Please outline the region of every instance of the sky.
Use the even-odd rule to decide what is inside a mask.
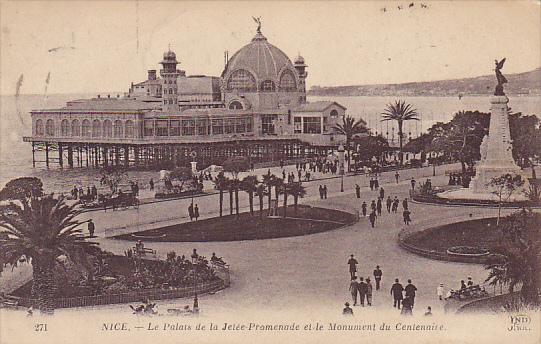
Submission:
[[[223,52],[228,49],[230,56],[251,40],[257,27],[251,16],[261,17],[263,35],[292,59],[299,53],[306,59],[309,74],[306,86],[321,86],[395,83],[449,79],[493,74],[494,59],[507,58],[503,74],[528,71],[541,66],[541,1],[471,1],[465,2],[423,1],[429,8],[421,8],[421,1],[413,1],[413,8],[408,6],[411,1],[345,2],[228,2],[127,1],[63,2],[43,1],[37,2],[0,0],[0,94],[15,94],[18,88],[20,94],[86,93],[128,90],[130,83],[145,80],[147,69],[158,69],[163,52],[170,46],[188,75],[200,74],[220,76],[224,66]]]

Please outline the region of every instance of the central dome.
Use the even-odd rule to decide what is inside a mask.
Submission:
[[[281,50],[268,42],[266,38],[261,33],[257,33],[254,37],[251,42],[243,47],[232,56],[228,62],[222,76],[227,80],[232,73],[239,70],[244,70],[252,74],[255,79],[259,83],[269,80],[278,84],[282,73],[286,70],[294,74],[295,69],[289,57]]]

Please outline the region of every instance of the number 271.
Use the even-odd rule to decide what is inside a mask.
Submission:
[[[34,331],[38,332],[42,332],[47,331],[47,324],[43,323],[39,324],[35,324],[34,327]]]

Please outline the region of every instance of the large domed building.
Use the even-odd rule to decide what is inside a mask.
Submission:
[[[298,56],[292,61],[282,50],[270,43],[259,28],[252,40],[229,58],[226,53],[225,66],[221,76],[189,75],[179,68],[179,55],[169,49],[164,53],[159,73],[154,69],[149,70],[147,80],[132,85],[124,97],[100,97],[70,101],[63,108],[35,110],[31,112],[33,127],[32,136],[23,138],[28,142],[45,147],[47,165],[50,147],[58,147],[58,162],[63,165],[63,151],[67,151],[68,165],[73,167],[75,153],[80,167],[85,162],[96,166],[112,164],[133,165],[184,165],[195,156],[203,165],[220,164],[230,156],[247,155],[253,163],[281,160],[285,160],[327,155],[327,150],[336,148],[345,138],[334,130],[334,126],[341,121],[346,109],[338,103],[329,101],[306,102],[306,66],[304,57]]]
[[[286,54],[274,45],[270,44],[265,36],[261,32],[257,32],[251,42],[240,49],[229,59],[221,76],[222,80],[222,91],[225,104],[229,109],[274,109],[283,107],[292,108],[304,102],[306,98],[305,91],[306,66],[303,59],[294,65]]]

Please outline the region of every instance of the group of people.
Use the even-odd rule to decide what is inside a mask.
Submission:
[[[70,190],[71,198],[75,200],[85,198],[91,200],[95,200],[97,197],[98,193],[97,189],[95,185],[91,185],[93,186],[87,186],[86,191],[86,195],[82,186],[77,187],[75,185],[71,191]]]
[[[408,315],[412,315],[412,310],[414,306],[417,289],[410,279],[408,279],[408,283],[405,287],[400,283],[398,278],[396,278],[395,281],[390,290],[390,292],[393,298],[393,307],[400,309],[402,305],[401,314]]]
[[[368,206],[365,200],[361,205],[361,212],[364,218],[368,215],[371,226],[374,229],[377,217],[382,215],[382,210],[384,195],[384,189],[380,187],[380,192],[379,196],[377,200],[372,200],[370,206],[370,213],[368,213]],[[386,208],[388,213],[397,213],[400,202],[397,196],[393,199],[388,195],[386,202]],[[402,202],[403,212],[402,212],[404,224],[409,225],[412,221],[407,198],[404,198]],[[359,199],[360,196],[360,187],[357,185],[356,187],[358,191],[357,193]]]
[[[191,202],[189,206],[188,207],[188,213],[190,220],[191,221],[193,221],[195,219],[197,221],[200,215],[198,205]]]
[[[320,199],[327,199],[327,186],[326,184],[324,185],[319,185],[319,191]]]

